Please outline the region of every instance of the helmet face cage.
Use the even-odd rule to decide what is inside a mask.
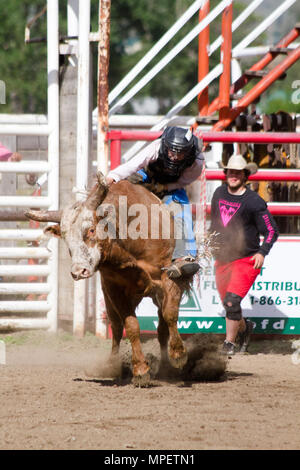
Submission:
[[[183,153],[185,156],[190,153],[191,148],[187,144],[187,146],[182,145],[181,143],[175,142],[170,141],[166,140],[165,145],[167,149],[175,153]]]
[[[178,173],[184,169],[188,166],[193,163],[195,157],[196,143],[195,145],[196,138],[191,134],[189,141],[187,137],[189,132],[185,129],[176,127],[170,127],[166,128],[162,135],[161,140],[161,153],[163,157],[165,168],[174,173]],[[168,154],[168,150],[169,150],[175,153],[182,153],[185,157],[181,160],[173,160],[169,158]]]

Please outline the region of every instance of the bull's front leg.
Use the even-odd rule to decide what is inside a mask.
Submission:
[[[114,361],[114,359],[119,353],[120,343],[123,335],[123,331],[124,325],[123,321],[119,315],[112,300],[112,296],[109,287],[103,278],[102,280],[102,287],[105,303],[106,312],[109,320],[111,324],[112,334],[112,342],[111,357]]]
[[[140,329],[138,319],[134,315],[130,315],[125,318],[125,326],[126,334],[131,343],[132,351],[133,380],[134,386],[144,387],[149,385],[150,381],[150,368],[146,360],[142,351],[140,339]]]
[[[178,320],[179,309],[182,293],[181,289],[172,281],[165,278],[163,282],[164,286],[164,296],[162,302],[162,315],[168,327],[169,333],[168,352],[169,360],[172,366],[179,369],[183,368],[187,362],[188,358],[187,351],[184,345],[181,337],[179,333],[177,324]]]
[[[139,324],[134,312],[137,304],[122,291],[119,285],[106,281],[104,277],[102,277],[102,286],[108,315],[111,322],[113,335],[112,348],[112,356],[118,355],[119,350],[119,346],[122,335],[123,327],[125,327],[127,337],[131,343],[132,353],[133,379],[133,383],[137,386],[147,386],[150,381],[149,365],[147,363],[143,354],[140,341],[140,329]]]

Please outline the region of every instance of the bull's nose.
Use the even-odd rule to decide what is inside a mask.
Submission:
[[[73,270],[72,269],[71,274],[74,280],[76,280],[76,281],[81,279],[85,279],[90,277],[92,273],[86,268],[83,268],[79,269]]]

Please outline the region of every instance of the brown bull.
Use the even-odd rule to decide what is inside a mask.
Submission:
[[[174,239],[172,235],[164,238],[162,228],[162,220],[172,222],[169,212],[157,197],[141,186],[132,184],[125,180],[113,185],[108,189],[101,174],[85,202],[77,202],[72,206],[59,212],[43,211],[27,211],[26,216],[35,220],[58,222],[60,224],[48,226],[44,231],[49,234],[63,238],[67,244],[72,259],[71,272],[73,279],[77,280],[90,277],[98,270],[100,271],[103,292],[108,316],[111,323],[113,337],[112,342],[112,355],[118,354],[124,326],[131,344],[134,382],[138,385],[147,384],[150,378],[149,369],[141,348],[139,324],[135,314],[136,308],[144,297],[151,297],[158,309],[159,322],[158,327],[158,338],[160,345],[162,362],[169,360],[173,367],[183,368],[187,361],[187,353],[177,329],[179,306],[185,286],[168,278],[163,268],[171,263],[171,257],[174,246]],[[135,236],[133,229],[130,237],[130,226],[144,232],[142,237]],[[144,208],[143,217],[137,220],[136,215],[137,203],[139,208]],[[159,219],[159,233],[153,234],[150,230]],[[158,216],[151,216],[152,208],[159,208]],[[121,206],[126,201],[126,210]]]

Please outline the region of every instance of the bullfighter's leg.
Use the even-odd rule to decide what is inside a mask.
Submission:
[[[180,369],[184,367],[188,359],[187,352],[179,333],[177,325],[179,308],[182,292],[178,285],[170,279],[164,274],[162,278],[165,294],[162,303],[162,313],[165,321],[168,326],[169,334],[169,339],[168,350],[169,360],[172,366]]]

